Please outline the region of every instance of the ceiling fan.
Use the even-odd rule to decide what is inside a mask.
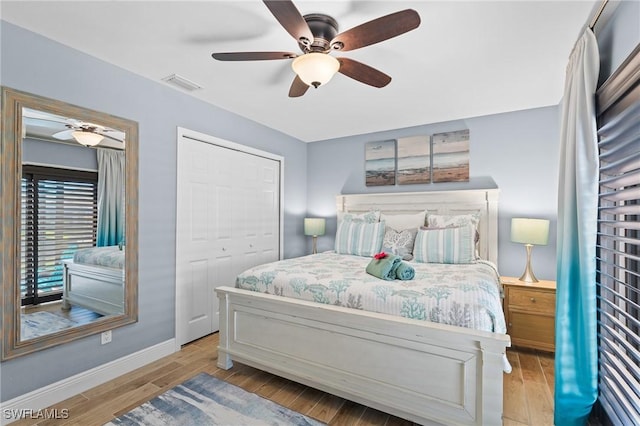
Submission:
[[[122,132],[107,128],[103,126],[91,123],[79,122],[72,124],[66,124],[67,129],[56,133],[52,135],[55,138],[61,140],[69,140],[74,139],[79,143],[86,146],[94,146],[99,144],[105,137],[124,144],[124,133]]]
[[[303,53],[299,55],[291,52],[245,52],[213,53],[212,58],[222,61],[243,61],[266,60],[293,59],[292,67],[296,75],[289,91],[289,97],[298,97],[304,95],[310,86],[317,87],[328,82],[335,73],[339,72],[362,83],[379,88],[384,87],[391,81],[391,77],[376,69],[355,60],[343,57],[334,57],[329,54],[332,50],[341,51],[353,50],[374,44],[397,36],[417,28],[420,24],[420,17],[414,9],[407,9],[377,18],[338,34],[338,25],[335,19],[325,14],[314,13],[302,16],[291,0],[262,0],[267,7],[288,33],[294,37]]]
[[[105,147],[119,148],[124,147],[125,139],[125,133],[121,131],[96,124],[65,117],[48,112],[35,110],[27,108],[23,108],[23,138],[29,135],[37,137],[52,138],[60,140],[74,140],[83,145],[88,146],[94,146],[100,143],[107,138],[119,143],[113,143],[105,144]]]

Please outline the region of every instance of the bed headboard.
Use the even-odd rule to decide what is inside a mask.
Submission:
[[[478,227],[479,237],[479,253],[481,258],[489,260],[497,264],[498,250],[498,202],[499,188],[488,189],[418,192],[353,194],[338,195],[336,200],[338,212],[365,212],[371,210],[378,210],[386,214],[397,214],[416,213],[426,210],[428,214],[445,214],[450,215],[480,212],[480,221]]]

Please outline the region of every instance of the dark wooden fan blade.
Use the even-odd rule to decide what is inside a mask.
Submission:
[[[213,53],[212,56],[214,59],[222,61],[244,61],[265,60],[269,60],[288,59],[295,58],[297,55],[291,52],[232,52],[228,53]]]
[[[294,4],[288,0],[263,0],[264,3],[278,21],[285,29],[290,34],[299,42],[301,42],[306,45],[310,45],[314,41],[314,37],[307,23]]]
[[[293,81],[289,91],[289,97],[299,97],[305,94],[309,87],[307,84],[306,84],[296,75],[295,79]]]
[[[412,30],[419,26],[421,21],[417,12],[411,8],[378,18],[350,29],[335,36],[330,44],[335,48],[344,51],[353,50],[380,42],[397,36]]]
[[[367,65],[348,58],[337,58],[340,64],[339,72],[349,77],[368,85],[379,88],[386,86],[391,81],[391,77],[380,71]]]

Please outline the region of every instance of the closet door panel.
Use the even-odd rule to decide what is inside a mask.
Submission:
[[[178,150],[178,208],[176,271],[177,317],[180,345],[218,330],[218,302],[214,289],[220,286],[235,286],[235,279],[238,274],[251,267],[280,259],[280,161],[275,160],[218,145],[181,137]]]
[[[186,323],[188,341],[194,340],[211,332],[213,319],[213,300],[201,296],[209,291],[209,269],[210,265],[208,259],[193,260],[189,264],[188,276],[187,281],[184,285],[185,308],[187,324]]]
[[[176,296],[180,303],[176,318],[181,331],[182,344],[188,342],[211,332],[213,326],[214,298],[201,296],[213,292],[212,281],[212,269],[215,262],[211,248],[213,234],[211,222],[211,207],[213,203],[213,188],[210,173],[211,154],[202,144],[187,140],[179,153],[176,238]]]

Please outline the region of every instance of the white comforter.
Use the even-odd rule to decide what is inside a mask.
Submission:
[[[331,253],[322,253],[262,265],[249,269],[237,277],[236,286],[243,289],[375,312],[499,333],[507,333],[501,301],[501,289],[495,265],[485,261],[463,265],[411,263],[416,271],[415,279],[407,281],[386,281],[367,274],[365,269],[371,258]]]

